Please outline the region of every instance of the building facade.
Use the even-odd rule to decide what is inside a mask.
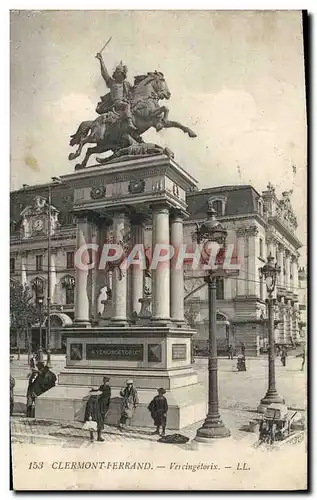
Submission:
[[[276,328],[276,342],[280,344],[295,344],[300,341],[303,324],[301,297],[306,298],[299,291],[298,253],[301,243],[296,236],[297,221],[292,209],[289,192],[284,192],[279,200],[272,185],[260,194],[251,185],[223,186],[189,192],[186,199],[190,216],[184,223],[184,239],[189,245],[193,242],[196,226],[205,219],[207,204],[216,210],[217,217],[228,229],[227,243],[233,244],[236,249],[241,266],[239,276],[217,280],[217,331],[219,352],[225,351],[230,344],[238,349],[243,341],[249,354],[258,354],[267,343],[267,322],[266,287],[259,271],[271,252],[281,268],[276,290],[275,312]],[[48,271],[50,273],[51,319],[51,348],[58,350],[64,349],[61,328],[72,323],[74,316],[75,278],[74,257],[76,246],[76,222],[71,212],[73,191],[72,187],[64,183],[52,189],[50,236],[51,246],[50,259],[48,263],[48,185],[27,186],[11,193],[10,277],[30,286],[35,300],[43,310],[43,319],[41,325],[45,338]],[[208,335],[207,289],[202,278],[189,268],[185,268],[185,309],[188,321],[195,325],[197,332],[195,341],[197,345],[205,343]],[[102,314],[112,277],[107,277],[104,284],[100,283],[96,303],[91,305],[91,316]],[[32,334],[32,346],[35,350],[39,343],[40,325],[35,325]],[[152,231],[151,225],[145,225],[145,244],[151,245]]]

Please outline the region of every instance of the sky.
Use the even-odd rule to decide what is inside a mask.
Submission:
[[[200,188],[222,185],[251,184],[260,192],[265,189],[269,181],[275,185],[278,197],[285,190],[293,190],[292,203],[299,222],[298,235],[306,250],[306,179],[307,169],[306,144],[307,140],[303,43],[301,13],[297,11],[83,11],[12,11],[10,37],[11,81],[10,85],[11,123],[11,189],[18,189],[23,183],[34,184],[49,181],[51,177],[72,172],[76,162],[68,161],[70,135],[74,133],[81,121],[96,118],[95,108],[100,96],[107,92],[95,55],[111,36],[111,41],[103,53],[105,63],[111,72],[121,59],[128,67],[128,77],[131,83],[136,75],[155,70],[163,72],[172,97],[166,104],[170,110],[170,118],[190,127],[196,132],[197,138],[191,139],[180,130],[149,131],[143,136],[144,140],[166,146],[174,152],[176,161],[198,180]]]

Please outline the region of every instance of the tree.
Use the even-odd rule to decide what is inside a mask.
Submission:
[[[31,327],[40,320],[40,315],[39,310],[34,302],[30,288],[20,283],[10,279],[10,324],[11,328],[15,329],[17,334],[18,354],[18,359],[20,359],[20,343],[21,333],[25,332],[27,338],[28,350],[28,356],[31,352]]]
[[[196,319],[198,315],[199,311],[199,306],[196,304],[190,303],[185,306],[184,316],[186,321],[191,328],[195,329],[196,325]]]

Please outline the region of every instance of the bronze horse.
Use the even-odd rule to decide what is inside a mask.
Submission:
[[[197,135],[189,128],[176,121],[168,120],[169,110],[166,106],[160,106],[159,101],[165,99],[169,99],[171,94],[168,88],[163,74],[156,71],[135,78],[134,86],[130,98],[132,115],[136,131],[130,131],[125,121],[115,111],[110,111],[102,114],[94,120],[82,122],[75,134],[71,136],[70,146],[78,145],[76,152],[69,154],[69,160],[73,160],[81,155],[82,149],[85,144],[95,144],[93,148],[88,148],[84,160],[75,168],[84,168],[92,154],[104,153],[111,150],[115,152],[125,147],[142,142],[141,135],[153,126],[158,132],[164,128],[178,128],[193,138]],[[97,107],[97,111],[103,108],[103,103],[99,102]]]

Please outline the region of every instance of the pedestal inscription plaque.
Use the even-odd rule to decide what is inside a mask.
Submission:
[[[123,360],[132,361],[143,361],[144,355],[144,349],[142,344],[107,344],[86,344],[86,360],[106,360],[119,361]]]
[[[173,344],[172,347],[172,360],[185,360],[186,358],[186,344]]]

